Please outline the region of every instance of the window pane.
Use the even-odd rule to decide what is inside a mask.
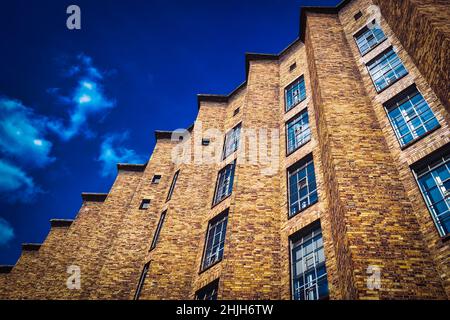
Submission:
[[[223,256],[224,245],[226,232],[227,218],[227,213],[223,215],[214,221],[209,223],[208,228],[207,238],[205,242],[206,243],[204,260],[202,267],[204,269],[217,262],[221,260]]]
[[[219,172],[216,185],[216,193],[214,197],[214,201],[213,204],[215,205],[228,196],[232,193],[232,189],[234,178],[234,173],[236,160],[234,162],[229,164]]]
[[[303,76],[302,76],[292,84],[286,88],[285,92],[286,100],[286,111],[290,110],[291,109],[306,98],[306,93],[304,80]]]
[[[385,107],[388,109],[388,116],[401,145],[403,146],[413,140],[425,135],[425,134],[439,125],[432,111],[422,96],[416,88],[412,88],[410,93],[402,93]]]
[[[407,72],[401,61],[396,53],[395,53],[391,47],[387,52],[383,53],[372,61],[368,63],[367,67],[378,92],[395,81],[402,76],[407,73]]]
[[[289,183],[289,207],[290,209],[289,216],[292,216],[301,210],[306,208],[317,201],[316,183],[312,158],[309,155],[308,157],[296,164],[294,169],[288,169]]]
[[[308,116],[307,109],[303,111],[293,119],[287,123],[286,127],[287,129],[287,149],[288,153],[291,153],[297,149],[310,140],[310,134],[309,121]]]
[[[358,35],[355,38],[359,49],[362,55],[363,54],[364,54],[371,50],[374,47],[383,40],[385,39],[385,36],[382,30],[378,24],[373,24],[370,29],[369,27],[364,28],[362,32]]]

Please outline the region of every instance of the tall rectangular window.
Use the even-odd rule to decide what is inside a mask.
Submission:
[[[205,243],[204,256],[203,258],[202,269],[203,270],[209,267],[217,262],[221,261],[223,255],[227,223],[228,216],[228,212],[224,212],[209,222],[208,227]]]
[[[398,56],[391,47],[367,64],[367,67],[377,91],[379,92],[391,84],[397,81],[397,80],[408,73]]]
[[[447,146],[447,151],[443,154],[419,167],[414,169],[414,172],[426,203],[436,226],[441,236],[447,236],[450,232],[450,153]]]
[[[213,204],[214,205],[218,203],[230,195],[232,191],[236,161],[236,160],[229,164],[219,171],[217,180],[216,185],[215,194]]]
[[[431,130],[439,126],[439,124],[434,114],[425,100],[416,87],[411,87],[394,98],[389,102],[385,106],[388,113],[389,119],[401,146],[404,146],[424,135]]]
[[[302,76],[296,80],[285,89],[285,94],[286,112],[293,108],[294,107],[302,101],[306,99],[306,93],[304,77]]]
[[[173,179],[172,180],[171,184],[167,197],[166,202],[170,200],[174,191],[174,190],[177,180],[180,171],[178,170],[174,175]]]
[[[292,292],[293,300],[314,300],[325,299],[329,296],[328,289],[328,285],[322,234],[320,224],[314,224],[314,225],[292,236],[290,241],[291,251]]]
[[[374,23],[369,26],[366,26],[355,35],[355,39],[360,52],[363,56],[365,54],[380,43],[386,38],[384,33],[381,28],[377,23]]]
[[[224,147],[223,152],[223,159],[227,158],[230,155],[238,149],[239,145],[241,128],[241,124],[238,124],[238,125],[229,131],[227,133],[225,137]]]
[[[318,199],[316,182],[315,177],[313,160],[312,155],[309,155],[295,164],[295,165],[288,169],[288,178],[289,190],[288,194],[289,200],[289,217],[291,217],[315,203]]]
[[[159,239],[159,236],[164,222],[167,211],[164,211],[161,215],[158,223],[157,228],[154,234],[150,249],[150,251],[154,249],[156,246]]]
[[[219,278],[196,292],[195,297],[196,300],[217,300],[218,290]]]
[[[308,115],[307,108],[287,123],[286,129],[287,133],[287,149],[289,155],[291,153],[303,145],[310,140],[311,133],[310,131]]]
[[[134,300],[139,300],[140,295],[144,286],[145,280],[150,266],[150,262],[149,262],[145,264],[140,276],[137,288],[134,296]]]

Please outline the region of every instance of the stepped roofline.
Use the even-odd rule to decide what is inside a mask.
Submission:
[[[66,227],[68,228],[72,224],[74,220],[72,219],[51,219],[50,222],[51,227]]]
[[[4,274],[9,273],[11,272],[14,266],[12,265],[0,265],[0,274]]]
[[[90,193],[83,192],[81,195],[83,201],[100,202],[104,202],[106,198],[108,195],[108,193]]]
[[[38,251],[40,248],[42,244],[38,243],[23,243],[22,246],[22,251]]]
[[[130,171],[143,172],[145,169],[147,165],[147,163],[143,164],[136,164],[122,163],[118,163],[117,165],[117,169],[119,170],[126,171]]]

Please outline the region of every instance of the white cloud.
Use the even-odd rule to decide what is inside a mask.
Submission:
[[[31,177],[24,171],[19,167],[4,160],[0,159],[0,197],[10,202],[17,202],[15,201],[27,202],[33,200],[34,196],[42,191],[39,187],[35,185],[33,178]]]
[[[52,143],[44,137],[47,131],[48,120],[44,117],[35,114],[32,109],[25,106],[19,101],[10,99],[5,97],[0,97],[0,151],[6,156],[13,159],[18,162],[31,166],[42,167],[48,164],[54,160],[50,155]]]
[[[101,143],[100,154],[97,160],[101,162],[101,170],[100,174],[105,177],[108,176],[113,176],[116,172],[116,163],[142,163],[145,161],[143,157],[139,155],[137,155],[135,151],[131,149],[128,149],[121,144],[128,139],[129,135],[127,131],[122,134],[109,134],[105,136],[102,145]]]
[[[14,237],[14,230],[10,223],[4,219],[0,217],[0,246],[3,246],[9,243]]]

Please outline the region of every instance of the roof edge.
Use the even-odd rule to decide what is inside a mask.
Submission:
[[[128,171],[143,172],[145,169],[147,165],[146,163],[144,164],[140,164],[122,163],[118,163],[117,165],[117,169],[120,170],[124,171]]]
[[[14,265],[0,265],[0,274],[6,274],[11,272],[14,267]]]
[[[108,193],[92,193],[83,192],[81,195],[83,201],[98,202],[104,202],[106,198],[108,195]]]
[[[22,251],[38,251],[40,248],[42,244],[36,243],[22,243]]]
[[[63,227],[67,228],[70,227],[74,220],[70,219],[51,219],[50,222],[51,227]]]

